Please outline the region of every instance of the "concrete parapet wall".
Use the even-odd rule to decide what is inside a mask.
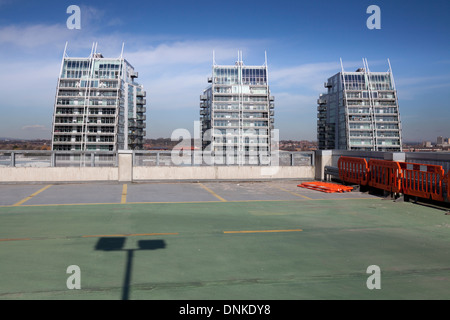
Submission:
[[[310,166],[287,167],[233,166],[188,166],[184,167],[180,166],[174,166],[134,167],[129,166],[130,162],[126,159],[120,163],[119,167],[48,167],[44,168],[32,167],[0,167],[0,183],[41,182],[66,182],[111,181],[125,182],[140,181],[163,180],[250,180],[273,179],[314,179],[314,167]]]
[[[288,166],[278,167],[244,166],[214,166],[190,167],[169,166],[165,167],[133,167],[133,181],[160,180],[249,180],[272,179],[314,179],[314,167],[310,166],[286,167]]]
[[[44,168],[34,167],[0,167],[0,183],[5,182],[71,182],[94,181],[118,181],[118,167],[48,167]]]

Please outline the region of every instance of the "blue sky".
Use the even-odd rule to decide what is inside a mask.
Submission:
[[[56,85],[64,45],[68,40],[68,55],[88,57],[93,42],[98,42],[98,51],[107,56],[119,56],[124,41],[124,56],[140,74],[138,80],[147,90],[147,134],[148,138],[169,137],[175,129],[184,128],[193,132],[194,121],[199,120],[199,96],[206,87],[211,71],[213,49],[218,64],[234,64],[238,50],[242,50],[245,65],[262,65],[267,50],[271,93],[275,96],[275,127],[280,130],[280,139],[316,140],[316,101],[327,78],[340,71],[339,58],[343,59],[345,69],[351,72],[362,65],[362,58],[367,58],[371,71],[387,71],[390,58],[398,93],[404,141],[436,140],[436,136],[450,137],[450,2],[441,0],[419,1],[312,0],[242,1],[167,0],[163,1],[60,1],[0,0],[0,137],[27,138],[50,138]],[[367,7],[373,4],[381,8],[381,30],[370,30],[366,27]],[[81,7],[81,30],[69,30],[66,25],[68,6],[73,4]]]

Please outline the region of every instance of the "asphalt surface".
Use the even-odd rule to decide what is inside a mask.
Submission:
[[[0,299],[106,299],[110,300],[145,299],[151,300],[206,299],[294,300],[313,299],[450,299],[450,216],[441,210],[406,202],[397,202],[374,195],[357,192],[329,194],[297,187],[296,181],[239,182],[110,184],[14,185],[0,185]],[[368,289],[367,282],[371,274],[367,268],[378,265],[380,289]],[[80,275],[73,283],[80,283],[80,289],[69,289],[68,280],[73,275]],[[78,266],[79,273],[67,273],[70,266]]]

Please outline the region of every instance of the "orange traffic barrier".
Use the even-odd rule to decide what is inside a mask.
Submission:
[[[345,186],[337,184],[324,182],[305,182],[297,186],[300,187],[327,193],[338,193],[349,192],[353,190],[353,187]]]
[[[367,185],[368,179],[368,166],[367,162],[364,158],[360,158],[350,157],[341,156],[338,161],[339,177],[341,181],[353,183],[361,185]]]
[[[450,202],[450,170],[447,174],[446,184],[447,192],[447,202]]]
[[[442,167],[443,166],[409,163],[402,162],[400,165],[403,173],[402,182],[402,189],[404,194],[440,201],[444,201],[443,187],[443,183],[445,179],[444,171]]]
[[[401,183],[402,173],[400,166],[398,162],[383,160],[369,160],[368,166],[369,168],[369,179],[368,184],[373,187],[395,193],[400,193],[402,187]]]

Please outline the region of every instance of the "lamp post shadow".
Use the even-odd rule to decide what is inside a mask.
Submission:
[[[128,300],[129,298],[131,277],[133,260],[135,251],[155,250],[160,249],[165,249],[166,245],[164,240],[138,240],[138,249],[124,249],[126,237],[104,237],[99,239],[95,247],[95,250],[106,251],[123,251],[127,252],[127,256],[126,267],[123,284],[122,293],[122,300]]]

